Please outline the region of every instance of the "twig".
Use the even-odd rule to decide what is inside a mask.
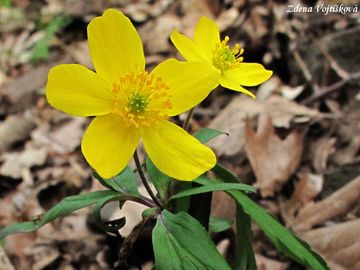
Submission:
[[[332,93],[336,91],[342,87],[347,83],[352,80],[360,79],[360,71],[357,72],[349,74],[349,76],[347,79],[343,79],[333,84],[328,86],[322,87],[317,91],[313,95],[302,102],[302,104],[307,105],[319,99]]]
[[[306,64],[302,58],[297,50],[296,49],[293,53],[295,61],[296,61],[302,71],[307,82],[313,85],[314,85],[315,90],[317,91],[319,90],[319,86],[314,82],[313,77],[311,74],[311,73]]]
[[[186,119],[183,124],[183,128],[187,131],[189,131],[190,121],[193,115],[195,107],[191,109],[188,112]]]
[[[137,152],[137,150],[136,149],[133,156],[134,158],[135,164],[137,168],[139,175],[144,186],[150,196],[156,205],[162,209],[164,208],[160,202],[154,194],[146,179],[145,175],[142,169],[142,168]]]
[[[340,66],[337,62],[327,51],[324,47],[316,38],[312,38],[313,41],[315,45],[323,55],[330,65],[333,70],[338,74],[338,76],[345,80],[349,78],[350,74]]]

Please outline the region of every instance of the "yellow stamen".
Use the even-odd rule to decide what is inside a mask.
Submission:
[[[243,61],[243,57],[240,55],[242,55],[244,51],[237,42],[232,50],[228,45],[229,38],[228,36],[224,37],[226,38],[216,45],[213,55],[213,62],[214,66],[223,71],[228,69],[235,68]]]
[[[167,110],[172,107],[168,90],[170,89],[167,84],[159,77],[149,74],[145,71],[135,73],[135,72],[124,74],[113,85],[113,113],[122,117],[127,125],[135,127],[135,128],[148,127],[155,125],[160,121],[168,118]]]

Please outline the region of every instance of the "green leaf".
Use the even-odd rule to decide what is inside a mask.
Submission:
[[[101,184],[110,189],[123,193],[127,193],[136,196],[140,196],[140,194],[137,188],[137,183],[135,175],[131,168],[127,166],[125,169],[116,176],[112,178],[108,179],[104,179],[94,171],[93,174],[95,178],[99,180]]]
[[[154,186],[159,194],[160,198],[166,198],[168,189],[171,182],[171,177],[167,176],[157,169],[157,168],[150,159],[148,156],[146,159],[146,168],[151,180],[154,185]]]
[[[166,270],[170,269],[175,270],[230,270],[230,267],[219,253],[206,231],[199,223],[196,219],[192,218],[189,214],[182,212],[175,215],[165,210],[161,214],[157,219],[157,222],[153,232],[152,238],[155,256],[155,264],[157,270]]]
[[[325,261],[314,251],[311,248],[308,244],[294,236],[290,231],[285,228],[260,206],[255,203],[243,193],[238,191],[227,191],[242,208],[244,212],[250,216],[264,232],[276,247],[278,251],[282,252],[296,261],[314,270],[324,270],[329,269]],[[213,170],[220,178],[226,182],[238,181],[237,177],[220,165],[216,165]],[[208,184],[212,186],[213,182],[209,180]]]
[[[199,178],[194,181],[201,184],[204,186],[191,188],[184,191],[178,193],[171,197],[170,199],[175,199],[179,198],[208,192],[219,191],[236,190],[240,190],[248,192],[255,192],[255,189],[251,186],[245,184],[237,183],[217,183],[215,182],[211,185],[207,185],[207,181],[206,178],[202,177]]]
[[[91,205],[101,200],[107,199],[119,195],[119,193],[109,190],[103,191],[97,191],[74,196],[71,196],[64,199],[62,201],[40,217],[32,221],[24,222],[11,225],[0,230],[0,240],[10,234],[28,232],[34,231],[57,218],[64,216],[74,211]]]
[[[142,217],[143,219],[155,216],[155,215],[159,214],[159,208],[155,207],[151,208],[146,208],[142,213]]]
[[[243,193],[236,191],[228,191],[229,194],[241,205],[243,209],[258,225],[272,242],[279,251],[283,252],[297,262],[315,270],[322,270],[329,269],[324,260],[315,252],[311,248],[308,244],[294,236],[292,233],[285,228],[268,213],[262,208],[255,203]]]
[[[207,193],[202,193],[194,195],[190,197],[184,197],[177,200],[175,201],[180,201],[185,199],[186,198],[190,198],[190,203],[188,209],[188,211],[185,211],[198,221],[205,229],[207,232],[209,229],[209,224],[211,212],[211,208],[212,198],[213,193],[211,192],[205,192]],[[192,186],[192,189],[197,187],[201,187],[201,185],[195,182],[191,182]]]
[[[48,59],[49,55],[49,48],[51,43],[55,37],[56,32],[57,32],[62,28],[63,28],[70,23],[71,19],[69,16],[59,13],[54,16],[46,26],[43,30],[43,35],[41,39],[37,41],[37,42],[32,49],[31,54],[31,60],[35,61],[40,60],[44,60]]]
[[[212,139],[218,136],[225,134],[228,136],[228,133],[223,132],[215,129],[208,128],[204,128],[198,131],[193,134],[192,135],[196,138],[202,143],[206,143]]]
[[[252,247],[252,242],[251,221],[250,216],[244,212],[241,206],[237,203],[236,210],[236,233],[237,255],[235,259],[233,270],[255,270],[257,269],[255,257]]]
[[[227,183],[238,183],[240,182],[238,178],[231,172],[221,165],[220,164],[216,164],[212,169],[213,172],[222,180]]]
[[[217,233],[222,232],[227,230],[232,227],[233,221],[230,219],[220,218],[211,216],[210,218],[209,225],[209,232],[212,233]]]
[[[0,0],[0,7],[10,8],[12,5],[12,1],[10,0]]]

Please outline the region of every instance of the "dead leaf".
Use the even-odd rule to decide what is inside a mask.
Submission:
[[[12,115],[7,118],[4,122],[0,123],[0,152],[8,149],[15,143],[22,141],[28,137],[29,137],[30,132],[34,127],[35,125],[33,121],[30,116],[26,115]]]
[[[311,121],[320,117],[320,113],[315,110],[291,101],[281,96],[273,95],[268,99],[264,102],[265,110],[271,117],[274,126],[280,128],[290,128],[292,123],[300,124],[301,123],[307,123]]]
[[[140,36],[142,36],[145,47],[145,50],[151,54],[163,53],[169,51],[170,44],[169,37],[172,31],[180,26],[180,21],[177,17],[169,15],[164,15],[159,17],[155,20],[149,21],[142,27],[139,30]],[[147,33],[151,32],[151,35],[147,34]]]
[[[265,100],[269,98],[272,95],[277,92],[280,87],[282,83],[280,79],[280,78],[275,75],[273,75],[270,79],[259,86],[256,96],[258,100]]]
[[[255,254],[256,262],[256,263],[258,270],[285,270],[287,269],[288,263],[286,263],[278,261],[271,259],[259,254]]]
[[[249,159],[257,180],[257,184],[263,197],[272,196],[276,192],[280,190],[282,186],[294,172],[301,160],[303,148],[303,134],[298,131],[293,131],[283,140],[276,135],[270,117],[262,114],[258,123],[258,128],[256,132],[254,131],[250,120],[247,120],[245,124],[245,148]]]
[[[294,100],[303,92],[305,88],[304,85],[300,85],[296,87],[291,87],[288,85],[283,85],[280,89],[281,95],[290,100]]]
[[[78,117],[74,117],[69,121],[65,123],[58,128],[54,131],[49,134],[50,139],[51,143],[51,148],[58,153],[68,153],[72,152],[79,146],[84,132],[83,127],[87,120],[84,118]]]
[[[357,135],[352,138],[350,142],[347,146],[340,149],[331,157],[331,160],[337,164],[342,166],[346,164],[351,164],[356,158],[360,149],[360,135]]]
[[[283,207],[283,217],[288,225],[289,224],[291,228],[293,225],[293,221],[298,211],[308,203],[313,201],[315,198],[321,191],[323,187],[323,175],[317,175],[306,172],[301,172],[303,173],[299,173],[299,181],[296,183],[294,192],[289,200],[284,203]]]
[[[306,231],[310,229],[316,225],[322,224],[334,217],[344,214],[351,209],[354,205],[359,199],[360,195],[360,175],[340,189],[328,197],[323,200],[316,203],[309,203],[302,209],[299,212],[293,223],[295,224],[293,228],[296,231]]]
[[[66,56],[62,60],[58,62],[40,66],[26,73],[20,77],[13,81],[9,81],[6,85],[0,88],[0,93],[8,97],[11,103],[15,104],[19,103],[24,95],[32,93],[45,85],[48,73],[50,68],[56,65],[70,62],[70,57]]]
[[[212,196],[211,207],[211,212],[213,216],[221,218],[229,218],[233,219],[236,215],[236,206],[234,201],[227,193],[223,192],[214,192]]]
[[[265,113],[271,116],[274,127],[281,128],[290,128],[292,123],[306,123],[320,117],[320,113],[317,111],[298,104],[280,96],[274,95],[266,100],[255,100],[244,95],[240,95],[233,99],[218,115],[209,125],[209,127],[224,131],[230,134],[226,137],[219,137],[211,141],[209,145],[216,150],[217,154],[220,155],[232,156],[244,152],[244,122],[246,118],[253,118],[261,114]]]
[[[335,148],[336,138],[325,137],[321,137],[318,139],[313,143],[312,142],[310,152],[312,159],[312,164],[317,174],[318,173],[323,173],[326,171],[328,159],[331,154],[335,153]]]
[[[356,270],[360,270],[360,219],[357,220],[345,222],[323,228],[311,230],[301,235],[302,239],[306,241],[328,261],[331,269],[338,270],[343,270],[347,269]]]
[[[93,65],[91,60],[90,55],[88,44],[88,42],[86,41],[80,41],[71,46],[67,51],[72,57],[75,61],[77,63],[87,67],[91,69],[93,69]]]
[[[140,23],[144,22],[150,18],[162,17],[163,16],[159,16],[164,13],[170,6],[173,2],[170,0],[159,0],[152,3],[148,1],[133,1],[133,3],[129,5],[130,4],[125,4],[123,9],[122,9],[125,14],[134,21],[138,23]]]
[[[11,263],[9,259],[4,251],[0,245],[0,269],[7,270],[15,270],[14,266]]]
[[[210,142],[209,141],[209,146],[215,149],[218,155],[221,156],[221,155],[232,156],[244,150],[244,121],[246,117],[252,118],[259,114],[263,109],[262,105],[258,102],[254,100],[243,95],[241,95],[233,99],[219,114],[209,125],[210,128],[213,128],[227,132],[230,135],[225,138],[218,137]]]
[[[46,160],[47,155],[47,151],[45,148],[41,148],[37,149],[33,147],[29,146],[24,151],[20,152],[16,152],[8,153],[4,156],[5,161],[0,168],[0,174],[5,176],[14,178],[15,179],[22,178],[24,171],[27,171],[34,166],[39,166],[44,164]]]

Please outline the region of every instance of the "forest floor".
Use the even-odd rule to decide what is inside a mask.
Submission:
[[[320,12],[289,12],[289,5],[335,5],[338,1],[317,1],[215,0],[156,0],[152,1],[58,0],[1,0],[0,5],[0,228],[19,221],[32,220],[65,197],[85,191],[99,190],[103,187],[91,176],[91,169],[83,158],[80,148],[81,139],[90,119],[72,117],[50,107],[46,100],[44,88],[49,68],[60,63],[77,63],[92,68],[87,45],[86,26],[92,18],[99,15],[108,7],[114,7],[124,12],[133,22],[143,41],[149,71],[158,63],[170,57],[181,58],[168,38],[175,27],[190,37],[199,17],[203,15],[216,19],[223,36],[228,35],[231,43],[239,43],[244,49],[244,61],[262,63],[265,67],[274,71],[272,78],[261,86],[251,89],[257,96],[256,100],[220,87],[196,108],[191,126],[193,132],[207,126],[227,132],[230,136],[220,136],[209,144],[216,152],[220,163],[236,172],[242,181],[257,188],[259,192],[253,198],[286,226],[307,242],[327,260],[333,270],[360,270],[360,52],[360,21],[358,12],[324,14]],[[9,236],[0,245],[0,269],[67,269],[111,269],[114,262],[118,260],[119,244],[116,238],[99,231],[88,217],[89,209],[84,209],[47,225],[36,232]],[[258,269],[266,270],[305,269],[276,251],[258,227],[253,225],[253,237]],[[110,208],[105,210],[104,217],[126,215],[128,223],[120,232],[125,237],[141,218],[142,208],[127,203],[120,213]],[[236,208],[223,192],[213,195],[212,215],[224,218],[233,218]],[[143,237],[134,247],[133,258],[144,264],[142,269],[151,269],[150,237]],[[231,253],[231,236],[219,236],[218,247],[224,255]],[[179,115],[174,121],[181,123],[187,115]],[[340,1],[348,6],[355,5],[357,1]]]

